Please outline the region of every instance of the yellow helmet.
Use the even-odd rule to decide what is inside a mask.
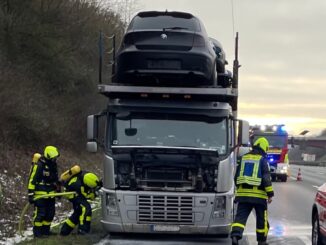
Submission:
[[[83,178],[83,181],[85,185],[91,188],[94,188],[98,186],[99,182],[100,182],[98,177],[93,173],[86,173]]]
[[[46,159],[50,159],[57,158],[59,155],[59,153],[56,147],[52,146],[46,146],[44,150],[44,156]]]
[[[254,146],[256,146],[262,149],[265,153],[267,152],[269,148],[269,144],[268,140],[264,137],[262,137],[258,138],[254,143]]]

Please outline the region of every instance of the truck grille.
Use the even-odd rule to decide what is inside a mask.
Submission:
[[[153,195],[139,195],[138,198],[139,211],[138,212],[138,223],[151,223],[155,222],[162,223],[193,224],[193,214],[192,210],[193,204],[193,197],[189,196],[175,196]]]

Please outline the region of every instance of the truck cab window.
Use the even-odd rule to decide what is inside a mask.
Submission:
[[[194,116],[166,114],[130,114],[130,116],[123,118],[114,117],[115,127],[113,134],[115,136],[112,140],[111,144],[120,146],[127,145],[150,146],[161,146],[184,147],[198,148],[213,149],[217,150],[220,155],[225,154],[227,150],[227,142],[228,126],[225,118],[212,118],[201,116],[194,118]],[[125,133],[133,130],[134,134],[127,134]]]

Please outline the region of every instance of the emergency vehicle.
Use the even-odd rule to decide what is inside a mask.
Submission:
[[[271,176],[273,181],[280,180],[283,182],[287,182],[287,178],[290,174],[290,171],[288,155],[288,134],[286,130],[285,125],[281,124],[282,125],[256,125],[250,127],[250,134],[251,142],[253,142],[260,137],[264,137],[268,140],[269,144],[269,149],[267,152],[267,156],[271,172]]]
[[[326,244],[326,183],[323,184],[323,185],[318,188],[312,210],[312,245],[317,245]]]

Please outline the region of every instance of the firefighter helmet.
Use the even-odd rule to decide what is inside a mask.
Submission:
[[[267,152],[269,148],[269,144],[268,140],[264,137],[262,137],[258,138],[254,143],[254,146],[256,146],[262,149],[265,153]]]
[[[98,186],[99,182],[100,182],[98,177],[93,173],[86,173],[84,176],[83,181],[85,185],[91,188],[94,188]]]
[[[59,153],[56,147],[52,146],[46,146],[44,150],[44,157],[47,159],[53,159],[58,157],[59,155]]]

